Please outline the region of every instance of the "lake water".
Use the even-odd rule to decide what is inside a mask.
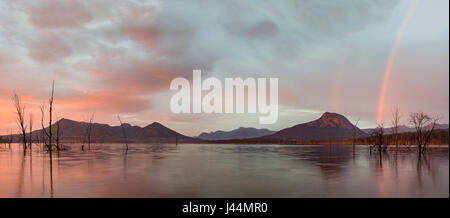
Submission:
[[[449,146],[435,147],[423,158],[419,159],[415,151],[388,152],[381,157],[370,153],[368,146],[357,146],[354,152],[351,146],[335,145],[241,145],[195,144],[131,144],[129,150],[125,155],[123,144],[109,144],[95,145],[95,150],[81,152],[80,145],[72,145],[70,150],[61,152],[58,156],[54,153],[50,175],[50,163],[48,155],[35,150],[30,158],[29,153],[25,157],[17,144],[13,144],[11,150],[0,150],[0,197],[240,197],[444,197],[449,198]]]

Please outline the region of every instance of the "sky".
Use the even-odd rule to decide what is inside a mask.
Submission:
[[[86,122],[94,112],[96,122],[118,125],[117,114],[125,122],[141,126],[159,122],[183,134],[193,136],[203,132],[234,129],[242,126],[278,130],[315,119],[327,111],[343,114],[351,121],[360,120],[360,128],[374,127],[379,119],[389,127],[392,108],[398,107],[402,115],[401,124],[408,124],[408,113],[419,111],[441,117],[440,123],[449,123],[449,0],[340,0],[316,1],[306,0],[264,1],[150,0],[118,1],[96,0],[35,0],[0,0],[0,106],[0,133],[18,130],[14,115],[12,96],[14,92],[20,95],[29,113],[33,113],[37,129],[40,114],[39,107],[46,102],[50,94],[52,81],[55,80],[55,119],[66,118]],[[169,101],[174,92],[169,89],[171,80],[177,77],[192,78],[193,69],[201,69],[204,77],[243,77],[279,77],[279,115],[277,124],[263,125],[258,123],[259,114],[172,114],[169,108]],[[379,100],[387,63],[390,56],[392,64],[385,85],[382,110],[379,117]]]

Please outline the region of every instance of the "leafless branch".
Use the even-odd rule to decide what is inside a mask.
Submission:
[[[359,123],[360,120],[359,117],[355,124],[353,128],[353,131],[352,144],[354,148],[356,141],[356,136],[358,127],[357,127]]]
[[[431,137],[432,134],[439,119],[439,117],[437,117],[433,119],[428,115],[422,112],[418,112],[410,114],[409,121],[414,127],[416,131],[415,132],[415,136],[416,142],[418,146],[419,151],[419,155],[424,154],[427,149],[428,144],[430,143]]]
[[[24,154],[26,153],[27,141],[26,133],[27,129],[27,127],[25,123],[25,106],[22,104],[21,97],[14,93],[13,99],[16,111],[16,115],[17,115],[16,121],[19,127],[20,131],[22,135],[22,139]]]
[[[121,120],[120,115],[117,115],[119,121],[121,126],[123,135],[125,142],[126,147],[126,151],[128,151],[128,146],[126,133],[125,128]]]
[[[393,128],[394,142],[396,146],[397,151],[398,149],[399,142],[398,137],[399,132],[398,130],[399,122],[400,124],[401,115],[400,115],[398,107],[396,107],[396,108],[392,110],[392,122]]]
[[[33,125],[33,115],[34,114],[30,113],[29,124],[29,142],[30,154],[31,156],[32,148],[32,143],[33,141],[32,137]]]

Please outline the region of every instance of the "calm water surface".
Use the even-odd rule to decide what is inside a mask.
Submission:
[[[177,146],[173,144],[138,144],[130,145],[130,149],[125,155],[123,144],[109,144],[95,145],[95,150],[81,152],[80,145],[70,145],[71,149],[54,155],[51,168],[48,155],[35,150],[30,158],[29,154],[25,157],[17,144],[12,144],[13,150],[3,150],[0,144],[0,197],[444,197],[449,198],[449,146],[435,147],[420,161],[415,151],[402,151],[397,154],[393,151],[380,157],[370,153],[367,146],[358,146],[354,152],[351,146],[335,145],[250,145],[182,144]]]

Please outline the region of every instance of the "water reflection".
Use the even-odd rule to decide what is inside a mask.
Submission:
[[[24,178],[25,162],[25,156],[22,156],[21,160],[19,176],[18,182],[17,195],[18,197],[22,197],[22,193],[24,184]]]
[[[121,144],[102,144],[92,145],[97,149],[81,151],[80,145],[71,145],[69,149],[50,158],[48,154],[41,152],[39,147],[35,148],[32,155],[23,155],[19,146],[13,144],[12,149],[0,149],[0,197],[448,197],[448,174],[449,166],[448,147],[436,147],[420,158],[414,151],[403,150],[385,152],[381,156],[374,152],[370,153],[368,146],[357,146],[354,150],[353,146],[333,145],[314,146],[302,145],[238,145],[154,144],[132,144],[127,151]]]

